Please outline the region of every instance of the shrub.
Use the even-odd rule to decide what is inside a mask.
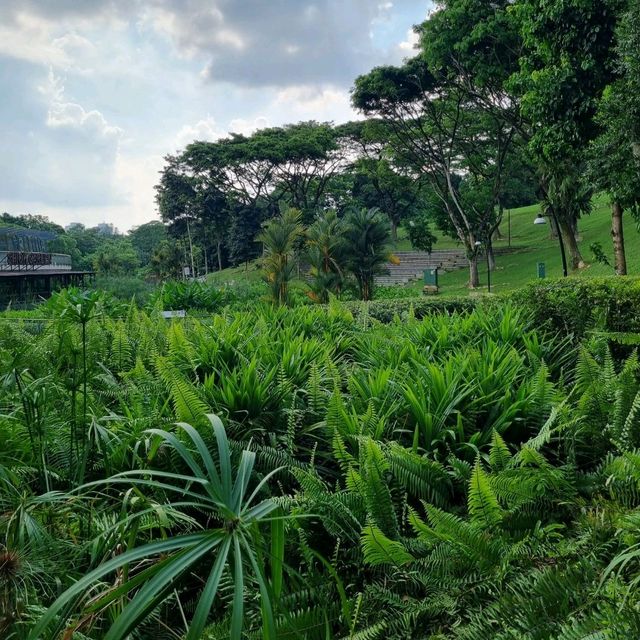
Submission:
[[[518,305],[531,312],[533,319],[538,327],[567,334],[573,334],[577,339],[583,336],[591,329],[598,328],[614,332],[631,332],[640,331],[640,278],[622,278],[613,276],[609,277],[588,279],[569,278],[536,282],[512,294],[511,299]]]
[[[171,281],[165,283],[152,299],[153,304],[160,300],[165,310],[195,309],[211,312],[220,310],[232,302],[235,298],[232,290],[225,287],[219,289],[197,281],[185,282]]]
[[[134,295],[138,304],[142,305],[146,304],[152,294],[156,290],[157,285],[135,276],[101,276],[96,279],[95,284],[91,287],[100,290],[104,290],[120,300],[130,300]]]
[[[380,286],[376,287],[374,295],[374,300],[395,300],[400,299],[415,298],[420,293],[413,287],[407,287],[399,285],[394,286]]]
[[[469,298],[454,298],[430,299],[422,297],[410,298],[382,300],[375,300],[367,303],[359,302],[348,302],[344,305],[353,313],[356,318],[366,314],[370,317],[385,323],[391,322],[395,316],[406,319],[411,311],[418,320],[432,313],[450,313],[472,311],[476,306],[477,302]]]

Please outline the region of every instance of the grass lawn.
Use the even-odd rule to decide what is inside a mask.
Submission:
[[[552,278],[563,276],[558,241],[550,236],[550,224],[534,226],[533,221],[540,210],[539,204],[511,210],[511,244],[514,253],[496,256],[496,269],[492,274],[492,292],[499,293],[519,288],[537,278],[537,262],[545,262],[546,276]],[[600,242],[605,253],[613,263],[610,229],[610,207],[606,196],[595,198],[592,213],[579,222],[580,246],[584,260],[588,263],[587,267],[571,274],[571,277],[589,277],[613,275],[613,268],[595,262],[589,246],[595,242]],[[630,274],[640,274],[640,238],[634,220],[627,215],[625,221],[625,235],[628,270]],[[237,281],[259,282],[262,278],[256,262],[249,264],[248,271],[243,267],[231,268],[209,275],[209,282],[216,284]],[[440,275],[441,295],[452,296],[467,295],[468,269],[462,269]],[[454,240],[436,233],[438,239],[433,249],[453,248],[461,246]],[[391,247],[397,251],[410,250],[411,246],[401,228],[398,241]],[[507,212],[500,229],[505,239],[495,243],[496,248],[507,247]],[[486,290],[486,263],[482,256],[480,264],[481,292]],[[421,296],[422,282],[414,282],[404,287]]]
[[[250,261],[247,266],[244,265],[236,267],[232,267],[215,272],[209,273],[207,277],[210,284],[222,284],[241,281],[248,282],[261,282],[261,272],[256,261]]]
[[[511,211],[511,233],[513,253],[496,256],[496,269],[492,274],[492,291],[497,293],[519,288],[537,278],[537,262],[545,263],[546,275],[551,278],[562,277],[562,266],[558,241],[550,235],[550,224],[534,226],[533,221],[540,210],[538,204]],[[600,242],[604,252],[613,264],[610,230],[611,221],[609,201],[604,196],[596,199],[591,214],[583,218],[579,223],[580,241],[579,245],[584,259],[588,264],[587,268],[571,273],[569,277],[592,277],[613,275],[613,268],[596,262],[589,247],[593,242]],[[628,272],[632,274],[640,274],[640,239],[634,220],[627,215],[624,226]],[[468,269],[464,269],[440,275],[441,295],[467,295]],[[501,228],[504,240],[496,242],[495,247],[507,247],[507,212]],[[486,291],[486,263],[483,256],[480,263],[481,290]],[[446,248],[458,245],[449,238],[439,238],[434,248]],[[423,285],[418,282],[406,286],[419,293]],[[406,243],[400,240],[398,250]]]

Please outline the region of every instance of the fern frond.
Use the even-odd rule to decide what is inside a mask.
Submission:
[[[493,491],[487,476],[481,466],[479,458],[478,458],[472,473],[469,485],[468,502],[468,509],[471,519],[472,524],[483,529],[489,529],[495,526],[501,522],[503,515],[496,496]]]

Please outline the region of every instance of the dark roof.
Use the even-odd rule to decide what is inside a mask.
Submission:
[[[0,270],[0,278],[5,277],[32,276],[40,276],[44,275],[49,276],[80,275],[93,275],[94,271],[64,270],[56,270],[30,269],[28,270],[18,270],[6,271]]]
[[[6,236],[23,237],[36,238],[45,241],[55,239],[58,235],[50,231],[23,228],[19,227],[8,227],[0,226],[0,236]]]

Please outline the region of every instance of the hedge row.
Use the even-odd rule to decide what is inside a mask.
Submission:
[[[530,311],[537,326],[568,334],[572,334],[579,338],[592,329],[600,329],[611,332],[640,332],[640,277],[613,277],[602,278],[582,278],[572,277],[555,280],[545,280],[534,283],[513,293],[509,297],[516,305]]]
[[[438,299],[421,297],[376,300],[369,302],[352,301],[343,303],[357,319],[365,315],[385,323],[390,322],[397,316],[401,318],[406,318],[412,309],[416,318],[420,319],[432,313],[449,313],[471,311],[476,307],[476,301],[470,298],[442,298]]]
[[[611,332],[640,332],[640,277],[612,277],[584,278],[573,277],[537,281],[513,293],[491,299],[476,299],[464,297],[452,298],[430,298],[420,297],[401,299],[377,300],[367,303],[346,301],[345,305],[357,318],[365,315],[383,322],[391,322],[395,317],[406,318],[412,309],[416,319],[432,313],[450,313],[471,311],[479,304],[500,304],[509,300],[516,306],[531,314],[532,320],[537,327],[581,338],[590,330],[599,329]]]

